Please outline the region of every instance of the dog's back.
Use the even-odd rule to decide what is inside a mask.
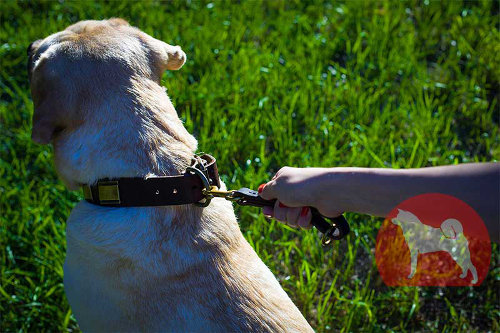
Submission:
[[[74,209],[68,222],[67,233],[67,256],[65,264],[65,287],[68,298],[83,330],[94,331],[111,330],[146,331],[235,331],[311,331],[310,327],[266,266],[262,262],[240,233],[230,204],[216,200],[210,207],[193,211],[183,209],[135,208],[108,209],[81,203]]]

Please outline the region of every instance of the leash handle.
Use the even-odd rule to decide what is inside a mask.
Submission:
[[[309,207],[312,215],[311,223],[315,227],[323,234],[322,243],[323,246],[330,244],[332,240],[340,240],[348,234],[350,230],[349,224],[343,215],[332,218],[328,218],[332,223],[327,222],[325,217],[315,208]],[[277,199],[269,200],[265,200],[258,195],[258,192],[247,188],[242,188],[236,191],[231,191],[232,201],[236,201],[240,205],[247,206],[264,207],[266,206],[273,207]]]
[[[350,230],[349,224],[343,215],[338,216],[333,218],[329,218],[332,222],[332,224],[328,223],[325,218],[316,208],[310,207],[312,218],[311,223],[323,234],[322,243],[323,246],[330,244],[332,240],[340,240],[348,234]]]

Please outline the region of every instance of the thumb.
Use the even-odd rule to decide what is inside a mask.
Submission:
[[[273,180],[269,182],[260,186],[259,187],[259,196],[266,200],[276,199],[277,198],[276,187],[276,182]]]

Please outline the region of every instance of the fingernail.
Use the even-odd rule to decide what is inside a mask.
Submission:
[[[285,205],[280,202],[279,203],[279,207],[282,208],[287,208],[289,207]]]
[[[309,211],[309,207],[302,207],[300,214],[300,216],[305,216],[307,215]]]
[[[261,193],[266,185],[267,184],[262,184],[260,185],[259,185],[258,189],[258,193]]]

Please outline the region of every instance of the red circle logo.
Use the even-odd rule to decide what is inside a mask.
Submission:
[[[429,193],[416,196],[406,200],[393,209],[385,219],[377,237],[375,254],[377,266],[384,282],[389,286],[479,286],[486,276],[489,268],[491,253],[491,244],[488,232],[480,216],[466,203],[452,196],[436,193]]]

